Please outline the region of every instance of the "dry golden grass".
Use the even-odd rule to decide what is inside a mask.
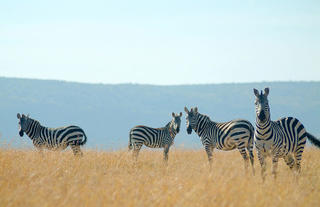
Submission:
[[[172,150],[169,155],[169,165],[165,167],[162,161],[162,152],[158,151],[154,152],[146,150],[141,152],[138,163],[134,164],[130,153],[126,151],[109,152],[85,151],[83,157],[79,159],[73,157],[71,151],[61,152],[46,152],[42,154],[35,151],[25,150],[0,150],[0,206],[220,206],[304,206],[320,206],[320,150],[310,148],[304,151],[301,176],[296,182],[293,175],[281,159],[279,163],[278,178],[275,183],[270,174],[270,159],[268,163],[268,176],[266,182],[262,183],[260,175],[260,167],[255,157],[256,176],[245,174],[242,159],[238,152],[215,152],[214,156],[213,169],[209,171],[205,151]]]

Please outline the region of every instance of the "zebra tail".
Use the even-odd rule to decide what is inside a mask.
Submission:
[[[320,140],[318,139],[314,136],[307,132],[307,137],[310,142],[317,147],[320,148]]]
[[[82,145],[86,144],[87,141],[87,137],[85,133],[84,132],[83,130],[84,139],[81,143],[80,141],[80,145]]]
[[[254,128],[250,123],[250,137],[248,145],[248,148],[249,152],[253,152],[254,142]]]
[[[132,130],[130,130],[129,134],[129,138],[128,149],[129,151],[132,150],[133,146],[131,140]]]

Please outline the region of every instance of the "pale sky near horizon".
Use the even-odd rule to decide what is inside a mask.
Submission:
[[[155,1],[144,0],[112,1],[100,0],[82,1],[76,0],[64,1],[19,0],[21,1],[0,1],[0,76],[61,80],[96,83],[141,83],[167,85],[165,84],[180,84],[247,82],[272,81],[320,80],[320,1],[279,0],[259,1],[248,0],[204,1],[169,0]]]

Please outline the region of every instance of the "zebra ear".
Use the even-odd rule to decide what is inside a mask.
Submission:
[[[259,96],[259,91],[258,90],[254,88],[253,90],[254,92],[254,94],[258,99],[260,95]]]
[[[21,117],[20,113],[17,113],[17,118],[20,119]]]
[[[196,106],[194,109],[195,114],[196,113],[198,113],[198,108]]]
[[[180,112],[179,116],[182,117],[182,112]]]
[[[264,95],[267,96],[268,96],[269,92],[269,88],[268,87],[264,89]]]
[[[172,113],[172,117],[175,117],[175,113],[173,111]]]
[[[184,111],[187,113],[189,113],[189,109],[188,111],[187,107],[184,107]]]

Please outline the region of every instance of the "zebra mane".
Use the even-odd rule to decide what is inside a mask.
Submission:
[[[29,123],[30,122],[33,122],[40,125],[41,126],[40,122],[37,120],[30,118],[28,118]]]
[[[30,118],[29,118],[26,120],[30,123],[29,125],[30,127],[33,123],[33,125],[41,128],[48,128],[46,127],[41,125],[41,124],[38,120]]]
[[[169,128],[171,123],[171,121],[167,123],[164,128]]]
[[[199,113],[199,118],[202,118],[206,121],[211,121],[212,123],[212,121],[208,115]]]
[[[166,128],[169,128],[171,123],[171,121],[169,122],[163,127],[156,128],[154,129],[162,130]]]

